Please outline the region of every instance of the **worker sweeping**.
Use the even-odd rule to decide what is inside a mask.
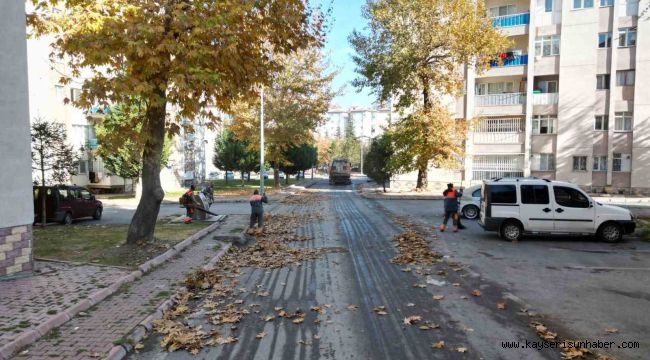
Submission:
[[[263,231],[263,221],[264,216],[263,203],[268,203],[268,200],[265,194],[260,195],[258,190],[255,190],[249,201],[251,207],[250,224],[248,232],[249,234],[260,233]],[[255,229],[255,224],[257,224],[257,229]]]
[[[184,223],[187,224],[191,223],[194,212],[194,194],[195,186],[191,185],[188,191],[184,193],[180,200],[181,204],[186,208],[186,216],[184,219]]]
[[[453,233],[458,231],[459,216],[460,217],[458,212],[459,208],[458,201],[459,193],[453,186],[451,183],[447,185],[447,189],[445,189],[443,193],[444,199],[444,216],[442,224],[440,226],[440,231],[443,232],[446,230],[447,223],[450,217],[452,218],[453,228]]]

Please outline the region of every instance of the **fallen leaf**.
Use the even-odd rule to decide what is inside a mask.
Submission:
[[[259,292],[258,291],[257,296],[266,297],[270,295],[270,292],[269,291],[265,291],[263,292]]]
[[[402,268],[401,271],[404,272],[410,272],[413,270],[409,267],[405,268]]]
[[[312,345],[312,342],[308,340],[300,340],[299,343],[305,346],[309,346]]]
[[[496,305],[497,309],[501,309],[502,310],[506,309],[506,302],[498,302]]]
[[[303,323],[304,319],[304,317],[299,317],[295,319],[292,322],[295,324],[299,324]]]
[[[444,348],[445,342],[443,341],[439,341],[437,342],[432,344],[432,347],[436,349],[440,349]]]
[[[265,315],[267,316],[262,317],[263,320],[267,322],[272,321],[275,319],[275,316],[269,315]]]
[[[452,286],[456,287],[460,287],[460,283],[452,283]]]
[[[472,291],[472,295],[476,297],[482,296],[481,295],[481,291],[479,289],[475,289]]]
[[[422,320],[421,316],[410,316],[405,318],[404,317],[403,323],[406,325],[412,325]]]
[[[409,307],[413,307],[416,305],[413,303],[409,303],[405,306]]]
[[[259,332],[261,333],[257,333],[256,336],[257,339],[261,339],[266,336],[266,332]]]
[[[320,336],[316,334],[314,336],[313,334],[313,338],[316,340],[319,340],[320,338]]]
[[[275,311],[279,311],[283,309],[283,307],[275,307],[274,309]]]
[[[417,283],[412,285],[414,288],[426,288],[426,284],[420,284]]]
[[[464,353],[468,350],[464,347],[459,347],[455,349],[457,350],[456,351],[460,353]]]
[[[619,330],[616,328],[606,328],[605,331],[610,334],[619,333]]]
[[[444,299],[444,295],[433,295],[433,300],[440,300]]]
[[[467,300],[469,298],[466,296],[461,296],[460,298],[464,300]]]
[[[355,310],[359,309],[359,306],[357,305],[352,304],[347,306],[347,309],[351,311],[355,311]]]

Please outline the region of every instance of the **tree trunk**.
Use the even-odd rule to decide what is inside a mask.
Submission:
[[[428,185],[428,180],[427,167],[429,159],[420,159],[418,169],[418,175],[417,179],[416,190],[422,191],[426,189]],[[422,92],[423,98],[423,105],[425,112],[428,112],[432,106],[430,85],[428,79],[422,77],[423,88]],[[425,135],[424,140],[423,148],[426,148],[426,137]]]
[[[278,171],[277,166],[274,166],[274,188],[276,188],[276,189],[280,187],[279,178],[279,169]]]
[[[383,191],[384,193],[388,192],[386,190],[386,183],[385,179],[382,183],[383,189]]]
[[[247,173],[247,181],[250,182],[250,179],[251,175],[250,171],[248,172]]]
[[[42,175],[41,184],[41,202],[42,206],[41,213],[41,227],[45,228],[47,220],[46,213],[46,203],[47,199],[46,198],[45,179],[45,175],[43,155],[43,151],[42,150],[40,155],[41,163],[41,177]]]
[[[146,118],[146,123],[142,130],[147,137],[143,152],[142,185],[142,195],[135,213],[132,219],[128,230],[127,239],[127,244],[136,244],[142,242],[149,242],[153,240],[155,227],[161,203],[164,197],[164,192],[161,186],[160,176],[165,130],[166,101],[162,101],[157,106],[147,109]],[[161,99],[165,99],[164,91],[159,95]]]

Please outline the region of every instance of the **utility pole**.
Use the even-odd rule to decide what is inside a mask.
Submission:
[[[264,164],[264,86],[263,84],[260,93],[260,194],[264,194],[264,177],[265,173]]]

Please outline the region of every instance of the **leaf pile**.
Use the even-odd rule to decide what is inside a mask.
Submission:
[[[409,230],[407,232],[396,236],[393,239],[396,243],[398,254],[390,260],[391,263],[398,264],[410,264],[414,263],[419,264],[433,264],[435,260],[441,257],[441,256],[431,249],[425,238],[415,231]]]
[[[239,267],[273,268],[279,268],[293,265],[298,266],[304,261],[313,260],[317,258],[326,251],[325,249],[296,247],[291,247],[283,242],[276,240],[258,240],[256,243],[246,248],[236,249],[231,248],[229,256]]]
[[[310,206],[321,204],[326,198],[322,195],[311,192],[304,191],[302,192],[288,194],[284,199],[280,200],[280,203],[287,205],[312,205]]]

